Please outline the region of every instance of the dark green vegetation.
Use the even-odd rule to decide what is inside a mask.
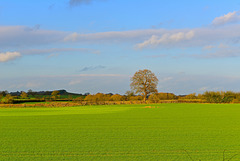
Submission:
[[[0,109],[0,160],[104,160],[158,160],[169,161],[180,160],[184,161],[191,160],[185,151],[185,149],[194,160],[200,160],[219,161],[223,160],[223,151],[226,150],[225,155],[225,160],[228,160],[232,155],[239,154],[231,160],[240,160],[240,152],[239,148],[240,138],[240,104],[156,104],[154,105],[126,105],[104,106],[87,106],[60,108],[4,108]]]

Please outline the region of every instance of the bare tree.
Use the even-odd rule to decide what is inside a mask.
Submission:
[[[132,82],[131,82],[130,86],[133,91],[135,91],[135,93],[142,94],[144,97],[144,101],[146,101],[148,95],[152,93],[157,93],[157,88],[158,80],[154,73],[147,69],[143,69],[145,70],[141,70],[137,71],[131,79]]]

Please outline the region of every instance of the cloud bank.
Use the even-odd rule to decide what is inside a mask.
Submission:
[[[233,11],[223,16],[217,17],[212,21],[212,25],[206,27],[183,29],[148,29],[142,30],[120,31],[114,31],[91,33],[83,33],[47,30],[41,29],[39,24],[33,27],[19,26],[0,26],[0,48],[6,51],[12,50],[20,52],[22,55],[47,54],[55,54],[71,52],[91,53],[96,54],[100,53],[100,51],[95,49],[79,48],[50,48],[49,45],[53,46],[78,45],[101,44],[113,44],[115,43],[119,45],[127,43],[136,49],[163,48],[176,48],[181,50],[183,48],[202,48],[202,57],[208,58],[213,57],[227,57],[240,56],[237,52],[240,50],[233,47],[240,42],[240,24],[232,24],[236,22],[240,22],[240,11]],[[220,44],[226,44],[230,46],[228,50],[227,49],[220,51],[213,51],[215,46]],[[87,3],[91,0],[72,0],[68,2],[73,4],[81,3]],[[41,46],[40,50],[35,48]],[[44,46],[48,46],[45,50]]]
[[[122,31],[115,31],[95,33],[84,34],[74,33],[67,35],[64,39],[65,42],[72,43],[102,44],[107,43],[132,43],[136,44],[137,48],[159,47],[200,47],[214,45],[225,42],[232,43],[237,43],[240,39],[240,29],[239,31],[240,25],[236,24],[234,25],[230,25],[217,28],[213,27],[208,27],[188,29],[148,29],[144,30]]]

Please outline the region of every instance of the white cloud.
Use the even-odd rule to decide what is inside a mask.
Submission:
[[[7,52],[5,53],[0,53],[0,62],[5,62],[16,59],[17,58],[21,56],[22,55],[18,52]]]
[[[212,24],[216,26],[225,25],[225,24],[239,22],[240,20],[240,16],[239,11],[236,11],[232,12],[227,13],[229,14],[225,14],[225,15],[220,17],[216,17],[212,22]]]
[[[192,31],[187,32],[183,33],[185,32],[180,32],[172,34],[168,34],[168,33],[165,34],[160,37],[159,37],[155,35],[154,35],[149,39],[143,42],[144,43],[137,44],[137,48],[141,49],[149,46],[155,46],[163,44],[163,45],[166,44],[166,45],[171,44],[177,43],[183,41],[190,40],[195,36],[194,31],[190,30]]]

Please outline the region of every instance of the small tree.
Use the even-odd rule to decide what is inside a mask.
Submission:
[[[20,96],[23,100],[24,99],[28,98],[28,96],[26,92],[22,92]]]
[[[145,70],[141,70],[137,71],[131,79],[131,81],[132,81],[130,85],[131,89],[137,93],[142,94],[144,97],[144,101],[146,101],[148,95],[152,93],[157,93],[157,88],[158,80],[154,73],[147,69],[143,69]]]

